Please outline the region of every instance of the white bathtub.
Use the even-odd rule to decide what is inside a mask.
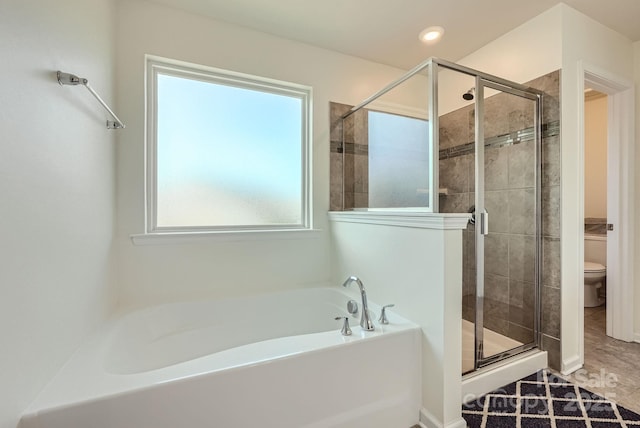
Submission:
[[[351,318],[353,336],[340,335],[340,324],[334,317],[346,315],[346,302],[355,295],[347,295],[337,288],[316,288],[234,299],[173,304],[141,310],[111,321],[80,348],[27,410],[21,421],[21,428],[118,428],[233,427],[322,428],[327,427],[408,428],[417,422],[421,403],[420,340],[419,328],[393,312],[389,313],[390,325],[377,324],[374,333],[360,330],[357,318]],[[370,302],[370,308],[377,316],[380,307]]]

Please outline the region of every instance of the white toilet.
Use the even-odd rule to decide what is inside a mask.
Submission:
[[[584,245],[584,307],[596,307],[601,305],[605,302],[604,298],[598,296],[598,289],[605,284],[606,276],[606,235],[597,235],[585,234]]]

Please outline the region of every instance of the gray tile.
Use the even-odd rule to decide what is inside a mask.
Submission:
[[[470,269],[465,267],[463,270],[463,295],[469,295],[475,298],[476,292],[476,269]]]
[[[561,163],[560,140],[559,136],[550,137],[544,138],[542,144],[542,186],[544,187],[556,185],[560,185]]]
[[[509,190],[509,233],[532,235],[535,233],[536,224],[535,205],[535,191],[531,188],[525,189]]]
[[[330,211],[342,211],[343,209],[342,191],[342,187],[340,183],[331,183],[330,188]]]
[[[508,172],[509,188],[512,189],[528,187],[535,187],[535,141],[531,140],[517,144],[508,147]]]
[[[341,116],[348,111],[349,111],[352,106],[331,102],[329,103],[330,125],[330,141],[342,141],[342,129],[343,123]]]
[[[509,328],[509,321],[501,318],[493,317],[489,318],[485,318],[484,327],[499,334],[504,336],[508,336]],[[485,357],[490,357],[491,354],[487,355],[485,352]]]
[[[536,244],[535,237],[531,236],[515,235],[510,235],[509,248],[509,276],[511,280],[531,283],[535,282],[536,252]]]
[[[523,130],[531,126],[529,118],[533,115],[527,111],[531,109],[527,109],[525,105],[517,106],[514,105],[512,110],[508,114],[508,131],[511,133],[518,131]],[[533,103],[532,100],[528,102]]]
[[[526,83],[529,86],[545,92],[543,99],[543,123],[547,123],[559,120],[560,94],[560,81],[561,71],[557,70]]]
[[[443,213],[466,213],[469,207],[469,193],[459,193],[457,194],[452,194],[445,196],[440,196],[439,201],[440,205],[438,210]]]
[[[548,361],[549,367],[556,370],[560,370],[561,364],[560,344],[560,340],[543,334],[541,348],[548,352]]]
[[[350,115],[342,121],[343,130],[342,137],[342,141],[345,143],[354,143],[355,139],[354,140],[355,117],[354,115]]]
[[[560,99],[559,95],[551,95],[547,94],[543,99],[543,105],[542,124],[548,124],[556,122],[560,120]]]
[[[508,305],[503,302],[485,298],[484,300],[483,313],[484,327],[503,335],[507,335],[509,330],[508,313]]]
[[[467,297],[463,302],[462,314],[464,320],[466,320],[470,322],[474,322],[475,320],[475,305],[470,304],[471,300]]]
[[[504,319],[506,320],[508,317],[509,291],[509,279],[506,277],[487,273],[485,276],[484,290],[486,299],[496,302],[500,302],[505,304]]]
[[[560,287],[560,240],[556,238],[544,237],[543,240],[543,250],[542,279],[542,283],[547,286]]]
[[[332,191],[330,195],[330,211],[343,211],[344,209],[343,205],[342,196],[339,194]]]
[[[484,132],[485,138],[491,138],[497,136],[504,135],[509,133],[509,114],[512,110],[512,106],[508,102],[503,92],[495,95],[485,98],[484,107]]]
[[[353,155],[354,163],[354,192],[361,193],[368,193],[369,181],[369,172],[368,163],[369,161],[368,156],[359,154]]]
[[[475,161],[475,153],[473,154],[465,155],[468,156],[468,190],[471,192],[475,192],[475,172],[476,168]]]
[[[542,221],[543,235],[555,237],[560,237],[560,186],[550,186],[542,189]]]
[[[463,234],[463,264],[467,269],[471,269],[475,270],[476,266],[476,256],[475,237],[475,233],[466,231]]]
[[[508,198],[508,191],[503,190],[501,191],[489,191],[485,192],[485,207],[489,215],[489,233],[509,233],[509,221]]]
[[[532,343],[536,340],[532,329],[521,326],[510,322],[509,324],[508,337],[513,339],[524,344]]]
[[[560,339],[560,314],[561,310],[560,289],[553,287],[549,287],[543,286],[541,290],[542,298],[542,328],[543,334]]]
[[[334,211],[343,209],[342,204],[342,163],[343,161],[341,153],[330,153],[330,210]]]
[[[640,350],[640,344],[634,343],[628,343],[608,337],[605,339],[600,341],[596,348],[597,352],[601,352],[606,355],[610,363],[616,363],[621,368],[627,368],[635,370],[638,365],[638,360],[637,355]],[[640,386],[640,372],[632,374]],[[615,357],[611,357],[612,354]]]
[[[509,293],[509,321],[520,326],[532,329],[534,326],[535,304],[535,285],[532,283],[510,280]]]
[[[446,159],[439,161],[439,187],[448,189],[448,193],[460,193],[467,192],[469,188],[468,181],[468,176],[469,172],[468,163],[470,158],[469,155],[465,155]]]
[[[351,191],[345,191],[344,194],[344,210],[349,210],[355,208],[354,195],[355,194]]]
[[[368,208],[368,203],[369,205],[368,198],[368,193],[363,193],[355,192],[354,195],[354,208]]]
[[[353,114],[354,120],[354,143],[361,145],[368,145],[368,110],[362,109]]]
[[[355,176],[354,159],[355,155],[348,153],[344,153],[343,162],[343,169],[344,191],[354,193]]]
[[[581,379],[606,381],[598,384],[582,385],[593,391],[603,395],[607,394],[615,401],[633,411],[640,412],[640,361],[637,357],[640,352],[640,343],[628,343],[608,337],[605,332],[606,314],[604,307],[599,308],[585,308],[585,354],[584,367],[579,372]]]
[[[509,256],[509,236],[504,234],[492,233],[485,236],[484,240],[485,244],[485,273],[494,274],[506,277],[509,275],[509,269],[508,264]]]
[[[439,118],[439,139],[440,149],[443,149],[458,146],[473,141],[468,124],[469,108],[465,107],[446,114]]]
[[[485,137],[489,138],[508,134],[512,132],[524,129],[533,125],[533,117],[535,110],[535,102],[531,100],[507,93],[499,93],[485,99],[485,119],[484,123],[485,129]]]
[[[508,189],[508,151],[506,147],[502,147],[500,148],[492,148],[485,150],[485,191]]]
[[[561,70],[556,70],[542,76],[536,78],[524,84],[531,87],[542,91],[549,95],[555,96],[559,96],[560,84],[560,80]]]
[[[628,393],[619,393],[616,391],[614,391],[615,395],[614,400],[615,401],[628,409],[640,414],[640,387]]]

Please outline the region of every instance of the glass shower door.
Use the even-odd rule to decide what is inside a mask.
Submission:
[[[476,369],[534,347],[538,342],[539,320],[537,316],[539,303],[538,281],[540,254],[540,174],[539,162],[540,150],[538,125],[540,102],[536,95],[491,82],[478,77],[476,81],[476,95],[475,208],[476,292],[475,331]]]

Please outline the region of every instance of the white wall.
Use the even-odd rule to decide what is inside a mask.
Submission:
[[[202,296],[215,297],[302,286],[330,281],[329,242],[326,214],[329,204],[329,101],[355,104],[401,75],[403,71],[165,7],[142,1],[122,1],[118,3],[117,49],[118,113],[128,125],[126,133],[121,133],[118,142],[118,222],[116,235],[121,304],[124,308],[171,300],[196,298]],[[144,57],[146,53],[313,86],[313,156],[313,211],[316,227],[324,230],[314,238],[305,239],[219,242],[214,241],[177,245],[133,246],[128,235],[144,232]]]
[[[559,69],[562,63],[561,38],[561,11],[559,7],[554,7],[533,18],[525,23],[458,61],[457,63],[474,69],[519,83],[524,83]],[[442,115],[471,104],[462,98],[462,94],[475,85],[475,80],[469,76],[448,70],[440,72],[438,83],[439,87],[438,112]],[[485,88],[485,98],[495,94],[494,90]]]
[[[607,218],[607,212],[607,96],[585,101],[585,191],[585,209],[584,214],[585,218]]]
[[[562,104],[561,114],[562,132],[561,156],[562,160],[561,221],[562,305],[562,324],[561,328],[563,372],[577,367],[580,362],[581,346],[581,339],[577,333],[582,322],[576,303],[582,290],[583,272],[582,268],[583,253],[576,250],[577,244],[581,239],[583,231],[583,204],[580,185],[581,179],[579,137],[580,131],[579,113],[584,94],[580,91],[578,82],[585,78],[579,71],[579,62],[584,62],[624,79],[633,80],[633,57],[632,44],[628,39],[588,17],[565,5],[561,5],[563,30],[562,49],[563,54],[561,96]]]
[[[519,83],[524,83],[559,69],[562,64],[562,47],[561,43],[562,31],[562,9],[565,5],[559,5],[544,12],[457,62],[463,65]]]
[[[87,77],[98,92],[108,101],[112,102],[112,4],[107,0],[60,0],[54,3],[35,0],[5,0],[0,3],[0,129],[0,201],[0,329],[2,340],[0,362],[0,428],[14,428],[21,413],[74,350],[87,332],[104,318],[112,299],[108,282],[114,203],[114,132],[105,128],[106,116],[99,105],[83,87],[59,87],[54,72],[59,69]]]

